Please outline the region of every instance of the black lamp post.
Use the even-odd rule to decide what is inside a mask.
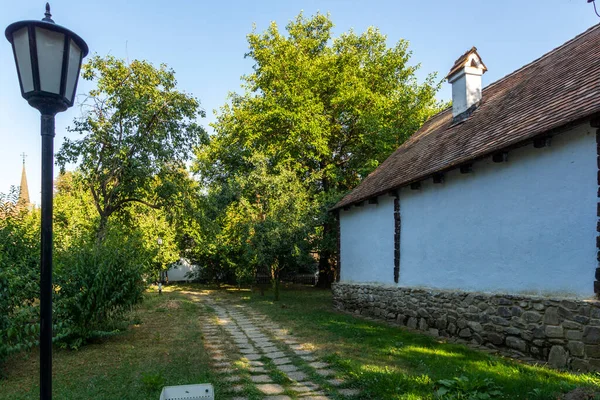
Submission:
[[[82,59],[88,54],[88,47],[84,40],[70,30],[55,24],[51,17],[49,4],[46,3],[45,19],[38,21],[21,21],[9,25],[4,34],[12,46],[22,95],[31,106],[39,110],[41,114],[42,155],[41,166],[41,270],[40,293],[40,399],[49,400],[52,396],[52,250],[53,176],[53,141],[55,134],[54,118],[57,113],[64,111],[73,105]]]

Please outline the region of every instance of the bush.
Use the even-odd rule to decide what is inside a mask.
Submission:
[[[138,230],[109,225],[105,239],[100,243],[93,239],[93,235],[82,235],[73,239],[68,247],[56,249],[53,275],[54,287],[53,301],[54,341],[66,347],[76,348],[93,339],[111,335],[123,328],[124,314],[141,300],[145,286],[142,277],[154,255],[143,243],[143,236]],[[0,365],[12,354],[39,345],[39,210],[29,211],[16,205],[12,194],[8,196],[0,194]]]
[[[36,304],[39,292],[39,220],[36,213],[29,213],[23,208],[17,205],[18,192],[13,189],[9,195],[0,195],[0,364],[10,354],[35,346],[38,342],[39,332],[39,310]]]
[[[141,234],[134,232],[125,232],[121,228],[113,226],[107,230],[105,238],[101,243],[96,241],[81,243],[57,258],[55,281],[56,290],[55,295],[54,320],[58,321],[55,325],[55,340],[68,348],[78,348],[89,340],[108,336],[118,332],[125,313],[141,300],[145,286],[142,277],[146,264],[151,257],[144,252]]]

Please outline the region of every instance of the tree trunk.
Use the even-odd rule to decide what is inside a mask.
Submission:
[[[100,214],[100,218],[98,228],[96,234],[97,243],[99,244],[103,242],[106,235],[107,224],[108,220],[108,216],[105,214]]]
[[[330,264],[330,260],[331,252],[325,249],[320,252],[319,257],[319,271],[318,280],[315,286],[319,288],[323,288],[326,289],[330,288],[333,281],[333,272],[332,268]]]
[[[331,283],[332,285],[334,275],[332,266],[330,262],[331,257],[332,253],[330,249],[325,245],[321,250],[319,254],[319,273],[318,280],[315,286],[317,287],[326,289],[331,288]],[[323,242],[328,242],[327,237],[333,233],[332,225],[327,221],[323,226]]]
[[[331,251],[326,244],[319,252],[319,273],[318,280],[315,286],[321,288],[327,289],[330,288],[333,281],[333,272],[331,264],[330,266]],[[327,237],[332,234],[332,224],[326,221],[323,226],[323,234],[322,243],[328,243]],[[328,192],[330,188],[329,180],[323,177],[322,182],[323,192]],[[320,166],[321,170],[325,169],[327,164],[323,161],[321,161]]]
[[[272,285],[274,293],[274,301],[279,301],[279,296],[280,276],[279,278],[280,273],[280,269],[278,264],[276,265],[271,267],[272,269]]]

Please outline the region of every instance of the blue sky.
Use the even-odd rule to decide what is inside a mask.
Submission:
[[[213,112],[225,103],[228,91],[240,91],[240,76],[251,71],[252,61],[243,57],[247,49],[246,36],[255,24],[258,31],[264,30],[271,21],[276,21],[281,29],[302,10],[306,15],[329,12],[335,25],[334,36],[351,29],[361,32],[370,26],[378,27],[388,38],[390,46],[400,39],[408,40],[413,53],[412,64],[421,63],[418,76],[421,80],[429,73],[438,71],[440,79],[446,74],[456,58],[472,46],[476,47],[489,70],[483,77],[484,87],[544,54],[600,21],[586,0],[524,0],[386,1],[382,0],[360,1],[347,0],[213,1],[175,0],[168,1],[138,0],[55,0],[51,2],[53,20],[74,31],[87,41],[91,53],[134,59],[145,59],[155,64],[165,63],[175,70],[180,89],[199,98],[208,115],[201,123],[206,126],[215,119]],[[8,42],[1,39],[0,47],[0,192],[7,192],[11,186],[20,184],[21,152],[27,153],[27,170],[31,200],[39,204],[40,178],[40,151],[39,114],[21,98],[12,53]],[[2,1],[0,17],[0,28],[20,19],[43,19],[44,1]],[[67,127],[81,111],[75,106],[66,112],[57,115],[55,149],[59,148],[65,137]],[[438,99],[449,100],[451,96],[450,87],[446,82],[438,95]],[[91,88],[83,82],[77,90],[80,95]]]

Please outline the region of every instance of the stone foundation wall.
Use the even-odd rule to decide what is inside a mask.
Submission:
[[[393,322],[437,336],[459,338],[471,343],[506,352],[517,358],[531,358],[545,362],[554,367],[585,371],[600,371],[600,302],[524,296],[442,291],[389,287],[365,284],[336,283],[333,287],[334,307],[340,310]]]

